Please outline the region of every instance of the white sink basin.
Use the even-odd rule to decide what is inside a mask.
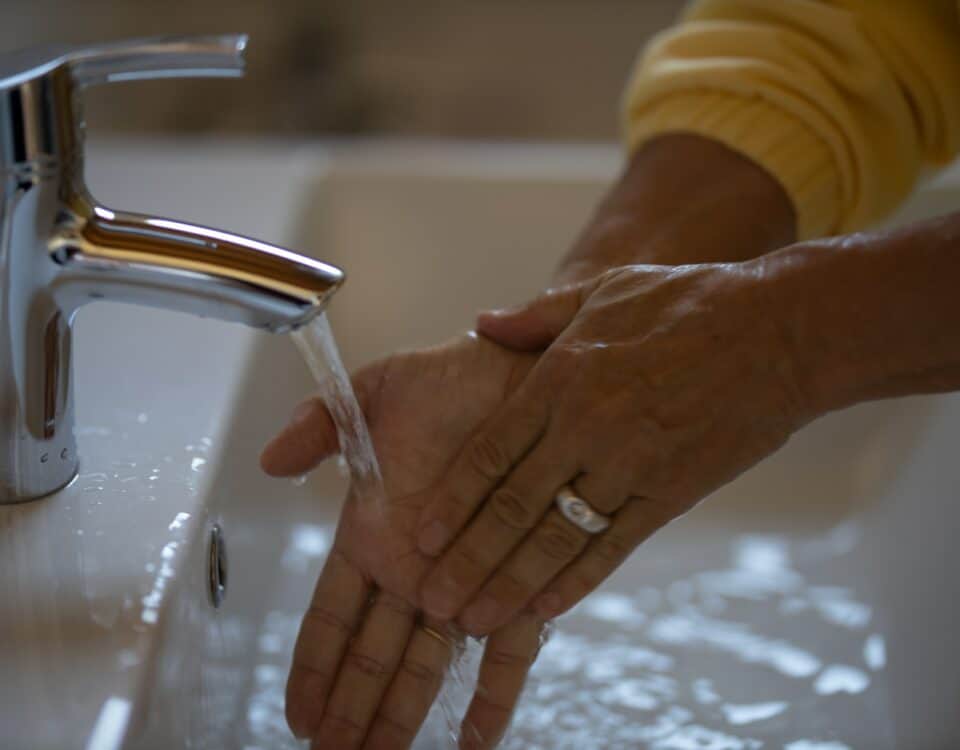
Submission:
[[[130,307],[99,305],[80,313],[75,348],[81,476],[69,488],[38,503],[0,507],[0,737],[4,748],[275,748],[296,746],[283,722],[282,688],[296,627],[330,540],[344,484],[331,466],[302,486],[266,479],[256,467],[260,447],[313,385],[289,341],[226,324]],[[960,611],[954,531],[960,527],[960,397],[943,396],[867,405],[822,419],[797,436],[786,448],[643,546],[600,593],[560,622],[536,669],[507,747],[838,750],[848,748],[943,748],[960,735],[960,673],[951,657]],[[90,178],[94,192],[109,205],[208,223],[286,243],[346,268],[350,280],[332,304],[331,315],[348,367],[400,347],[433,343],[469,326],[477,309],[519,300],[539,289],[618,165],[615,149],[380,145],[307,146],[184,145],[126,142],[92,148]],[[222,528],[229,553],[226,599],[217,610],[208,601],[208,543],[214,523]],[[904,213],[912,217],[960,205],[960,181],[949,176],[926,189]],[[434,715],[418,746],[437,748],[443,719]]]

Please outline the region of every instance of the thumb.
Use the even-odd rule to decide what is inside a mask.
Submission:
[[[289,423],[263,449],[260,459],[261,468],[269,475],[279,477],[302,475],[311,470],[324,460],[340,451],[336,427],[324,401],[321,397],[312,397],[301,403],[295,410]],[[371,395],[376,392],[376,385],[382,373],[382,362],[378,362],[361,370],[352,377],[353,388],[364,416],[369,420]]]
[[[338,441],[335,427],[324,402],[320,397],[313,397],[298,405],[287,424],[264,448],[260,457],[261,468],[269,475],[276,477],[294,476],[304,474],[338,450]]]
[[[521,351],[535,351],[545,349],[557,338],[576,316],[584,301],[595,288],[595,282],[585,282],[548,290],[533,300],[515,307],[481,312],[477,318],[477,332],[505,347]]]

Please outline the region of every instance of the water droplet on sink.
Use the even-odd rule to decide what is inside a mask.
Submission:
[[[864,645],[864,659],[866,663],[872,670],[877,671],[883,669],[886,663],[886,654],[885,641],[883,637],[877,634],[874,634],[868,637]]]
[[[725,704],[722,709],[728,722],[733,725],[743,725],[765,720],[781,714],[789,705],[783,701],[774,701],[761,703],[742,705]]]
[[[857,668],[845,665],[831,665],[822,672],[815,682],[814,687],[815,692],[821,695],[829,695],[843,692],[853,694],[860,693],[870,685],[870,679],[866,673]]]

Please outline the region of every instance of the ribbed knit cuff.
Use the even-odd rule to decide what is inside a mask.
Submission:
[[[840,225],[842,213],[840,182],[836,166],[827,145],[797,118],[762,99],[706,90],[676,92],[651,102],[627,102],[625,113],[625,138],[631,152],[650,139],[669,132],[687,132],[717,140],[763,167],[779,181],[792,201],[796,212],[798,239],[808,239],[835,233]]]

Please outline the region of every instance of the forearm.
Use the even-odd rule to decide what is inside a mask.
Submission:
[[[813,415],[869,400],[915,394],[960,390],[960,212],[931,221],[920,223],[895,232],[857,235],[790,247],[754,263],[775,281],[770,286],[785,309],[788,336],[798,365],[799,383]]]
[[[559,265],[554,278],[560,284],[593,277],[610,268],[632,264],[654,264],[671,265],[706,262],[732,262],[753,258],[792,243],[795,237],[795,220],[792,205],[777,181],[757,165],[715,141],[691,134],[666,134],[647,143],[632,156],[619,179],[609,191],[575,245]]]

